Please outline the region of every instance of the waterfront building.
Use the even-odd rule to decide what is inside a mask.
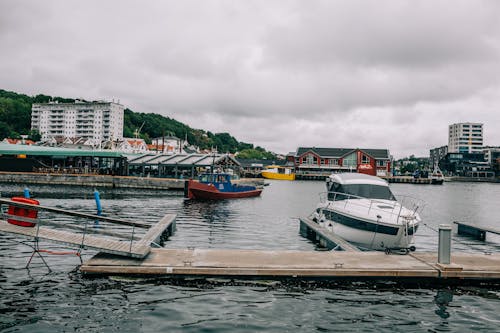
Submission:
[[[439,163],[440,169],[445,172],[445,174],[452,176],[470,177],[479,178],[488,178],[494,176],[494,171],[491,165],[485,161],[484,155],[481,151],[480,153],[448,153]]]
[[[379,176],[391,176],[391,157],[388,149],[331,148],[299,147],[296,152],[294,158],[295,168],[297,173],[319,174],[337,172],[356,172]]]
[[[448,142],[448,153],[478,153],[482,152],[483,140],[483,124],[479,123],[458,123],[449,125]]]
[[[128,162],[128,173],[130,176],[151,177],[176,178],[193,178],[200,173],[213,169],[219,169],[225,172],[232,172],[238,174],[241,172],[241,164],[235,158],[228,154],[188,154],[184,153],[172,154],[162,154],[148,153],[129,157]]]
[[[35,144],[35,142],[31,140],[22,137],[21,135],[21,139],[19,139],[5,138],[4,140],[0,141],[0,143],[10,144],[23,145],[30,145]]]
[[[500,147],[483,147],[483,150],[485,161],[491,165],[495,164],[497,159],[500,158]]]
[[[136,138],[124,138],[122,141],[118,142],[117,146],[117,150],[122,152],[129,153],[145,153],[149,151],[148,146],[145,141],[144,139]]]
[[[188,141],[184,141],[177,137],[171,134],[165,136],[154,138],[152,139],[152,143],[149,147],[149,151],[155,151],[164,153],[168,154],[183,153],[184,144]]]
[[[122,153],[114,151],[60,148],[31,145],[16,145],[0,143],[0,171],[30,172],[72,174],[96,174],[127,175],[127,159]]]
[[[448,151],[448,146],[443,146],[436,148],[430,149],[430,153],[429,156],[430,156],[429,163],[430,168],[432,169],[437,165],[438,165],[440,160],[444,158],[447,155]]]
[[[111,141],[123,139],[123,128],[124,106],[118,103],[101,101],[95,102],[87,102],[77,101],[73,103],[60,103],[56,102],[42,103],[33,103],[32,108],[31,130],[36,130],[41,134],[42,140],[49,140],[56,137],[71,138],[82,138],[86,140],[90,140],[96,145],[100,145],[102,141],[111,140]]]

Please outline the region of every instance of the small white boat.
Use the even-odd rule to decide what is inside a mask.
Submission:
[[[357,173],[343,173],[339,174],[332,174],[327,180],[327,196],[319,205],[313,215],[313,220],[349,242],[363,249],[376,250],[382,250],[387,252],[400,251],[407,253],[416,249],[413,243],[413,237],[418,228],[421,218],[417,211],[420,207],[415,205],[411,209],[404,207],[402,203],[398,202],[392,193],[387,182],[381,178]]]
[[[444,180],[444,177],[442,172],[437,165],[436,165],[432,173],[429,178],[431,179],[431,183],[434,184],[443,184]]]

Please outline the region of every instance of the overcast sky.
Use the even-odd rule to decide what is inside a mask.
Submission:
[[[1,0],[0,5],[0,88],[30,95],[43,94],[75,98],[117,100],[135,112],[158,113],[183,122],[192,127],[218,132],[228,132],[241,141],[253,143],[278,153],[294,152],[298,146],[361,148],[388,148],[396,158],[410,155],[427,156],[430,148],[446,145],[448,125],[457,122],[483,122],[485,145],[500,145],[500,1],[352,1],[233,0],[229,1],[37,1]]]

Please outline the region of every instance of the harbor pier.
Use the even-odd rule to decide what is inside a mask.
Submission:
[[[451,253],[451,225],[440,225],[439,244],[438,253],[424,252],[413,252],[406,255],[391,254],[375,251],[362,251],[331,232],[323,228],[308,218],[300,218],[300,234],[313,239],[328,248],[342,251],[303,251],[219,249],[152,249],[149,255],[141,260],[100,253],[83,264],[79,269],[85,274],[102,274],[151,275],[175,277],[185,277],[196,276],[200,277],[267,278],[324,278],[328,279],[351,278],[357,279],[376,278],[390,280],[404,278],[444,280],[453,279],[463,282],[470,279],[482,281],[500,281],[500,254]]]
[[[427,252],[404,255],[387,255],[383,252],[319,251],[286,251],[219,249],[163,249],[152,249],[150,254],[142,260],[101,253],[87,261],[79,268],[83,273],[111,275],[119,274],[134,275],[147,275],[181,277],[195,276],[204,277],[242,277],[265,278],[384,278],[390,280],[400,278],[422,278],[437,279],[452,278],[461,279],[500,280],[500,254],[471,254],[461,253],[453,254],[451,264],[439,264],[437,254]]]

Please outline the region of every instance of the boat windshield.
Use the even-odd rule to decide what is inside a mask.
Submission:
[[[203,174],[199,176],[199,181],[203,183],[225,183],[230,181],[230,179],[229,175],[225,174]]]
[[[368,184],[355,184],[341,185],[337,183],[333,183],[329,190],[328,197],[329,200],[343,200],[347,199],[351,195],[370,199],[374,199],[389,200],[394,201],[396,200],[389,187],[385,186]],[[344,195],[343,193],[347,194],[349,195]]]

